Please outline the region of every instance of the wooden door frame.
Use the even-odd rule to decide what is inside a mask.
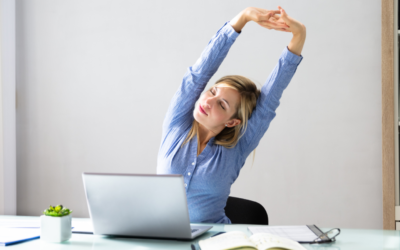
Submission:
[[[391,230],[395,230],[395,133],[395,129],[397,129],[395,118],[395,95],[394,70],[394,0],[382,0],[381,4],[382,10],[382,20],[381,24],[382,30],[382,90],[382,181],[383,203],[383,229]]]

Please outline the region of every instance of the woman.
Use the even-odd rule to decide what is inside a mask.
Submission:
[[[224,210],[230,191],[231,186],[237,178],[242,167],[248,155],[255,149],[275,115],[282,93],[289,83],[302,59],[301,52],[306,38],[306,29],[304,25],[287,15],[284,9],[278,6],[279,10],[268,10],[251,7],[247,8],[241,12],[229,22],[225,23],[212,38],[196,63],[185,74],[181,85],[173,98],[164,120],[162,139],[158,157],[157,174],[181,174],[184,178],[190,218],[191,222],[214,223],[231,223]],[[243,76],[227,76],[222,78],[212,87],[201,96],[201,93],[226,56],[231,46],[245,25],[248,21],[253,21],[266,28],[286,32],[292,32],[294,37],[282,53],[278,63],[260,91],[253,82]]]

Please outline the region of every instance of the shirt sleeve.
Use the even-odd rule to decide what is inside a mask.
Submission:
[[[303,58],[301,55],[299,56],[289,51],[286,46],[281,55],[277,64],[269,76],[266,82],[261,89],[261,93],[257,101],[256,107],[248,121],[247,129],[239,140],[238,145],[241,150],[244,159],[258,146],[259,142],[269,127],[270,124],[276,115],[276,109],[278,108],[282,94],[290,82]]]
[[[238,36],[238,34],[227,21],[211,39],[199,58],[194,65],[188,68],[176,93],[174,94],[163,123],[163,138],[166,134],[166,131],[175,127],[186,127],[191,125],[193,121],[193,114],[194,106],[208,82],[217,70],[223,61],[232,45]]]

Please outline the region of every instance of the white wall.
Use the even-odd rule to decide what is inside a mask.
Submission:
[[[381,1],[332,1],[276,1],[138,1],[22,0],[17,2],[17,88],[18,94],[17,125],[17,141],[18,215],[39,215],[47,205],[61,203],[73,209],[75,217],[87,217],[88,213],[81,178],[81,172],[155,173],[157,154],[161,136],[161,126],[167,107],[187,68],[195,62],[210,39],[220,27],[248,5],[275,10],[279,3],[292,16],[307,25],[307,40],[302,54],[304,58],[283,97],[275,119],[257,149],[254,165],[250,156],[230,194],[260,202],[268,211],[271,225],[302,224],[316,224],[322,227],[365,228],[382,228],[381,133]],[[291,38],[291,34],[264,29],[251,22],[245,28],[210,84],[226,74],[240,74],[251,78],[261,86],[277,62],[280,54]]]
[[[15,36],[15,0],[0,0],[0,214],[15,215],[17,211],[17,191],[16,168],[16,96],[15,92],[16,86],[16,66],[15,49],[16,45]]]

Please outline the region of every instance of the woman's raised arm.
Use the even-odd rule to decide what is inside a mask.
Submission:
[[[285,47],[275,67],[269,76],[266,82],[261,89],[261,93],[257,101],[257,105],[248,122],[247,129],[239,141],[237,146],[241,149],[244,160],[254,150],[265,133],[268,129],[271,122],[276,117],[276,110],[280,104],[281,97],[284,91],[290,82],[303,58],[301,52],[304,45],[306,34],[305,26],[287,15],[285,11],[280,6],[280,16],[276,14],[268,20],[280,24],[285,23],[288,27],[274,29],[286,32],[290,32],[293,34],[293,38],[287,47]],[[260,25],[267,28],[266,23],[261,22]]]
[[[198,59],[191,67],[189,67],[184,75],[181,83],[172,100],[163,123],[163,134],[166,135],[169,129],[180,127],[185,128],[191,126],[193,119],[193,112],[194,106],[210,79],[218,69],[224,60],[236,39],[239,35],[231,25],[229,22],[226,22],[211,39],[208,43]]]

